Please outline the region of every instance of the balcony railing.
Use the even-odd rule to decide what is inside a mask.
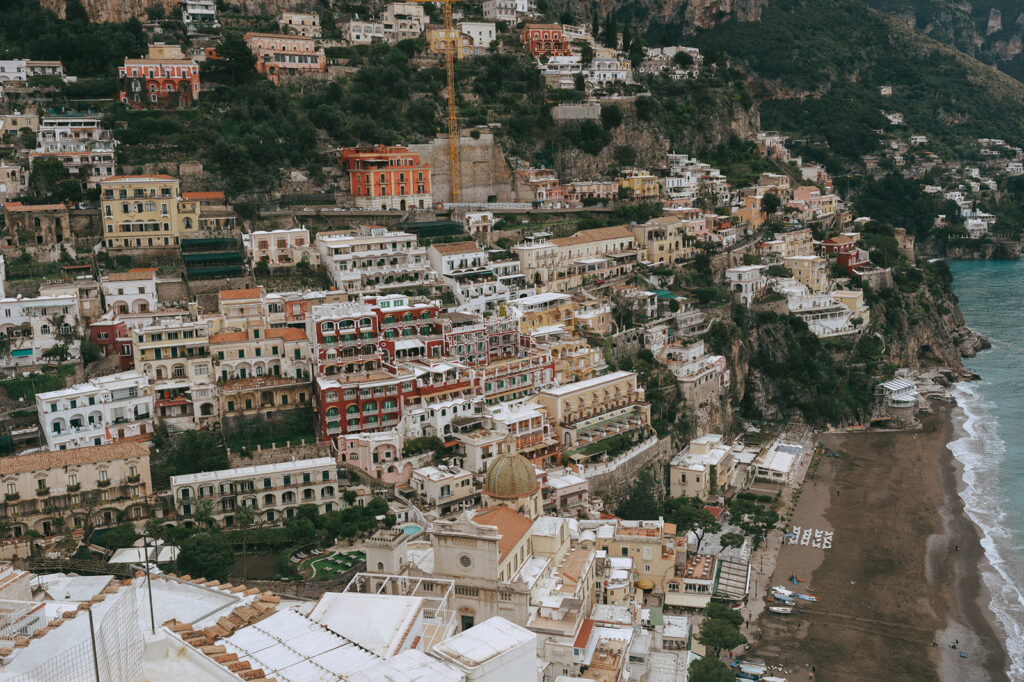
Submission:
[[[73,484],[69,484],[67,487],[68,492],[76,492],[80,490],[82,484],[76,483]]]
[[[127,480],[128,483],[137,483],[141,480],[141,476],[139,475],[134,475],[132,476],[128,476],[126,480]]]
[[[48,496],[50,492],[50,490],[47,486],[43,488],[37,488],[36,490],[37,496],[42,497]]]
[[[5,502],[14,502],[20,499],[20,495],[17,493],[7,493],[5,496]]]
[[[97,481],[97,486],[100,487],[106,487],[110,486],[110,481],[108,480],[99,480],[101,481]]]

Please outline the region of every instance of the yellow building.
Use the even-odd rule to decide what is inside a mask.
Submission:
[[[519,299],[512,304],[519,311],[520,333],[528,334],[542,328],[559,326],[568,331],[574,327],[574,313],[578,307],[569,294],[549,292],[530,296]]]
[[[652,174],[645,170],[632,168],[623,170],[622,174],[618,179],[620,189],[624,188],[628,190],[631,197],[636,198],[641,198],[645,197],[654,198],[660,196],[660,185],[656,177]]]
[[[129,248],[149,248],[172,247],[182,239],[196,233],[199,225],[199,201],[183,201],[180,190],[180,180],[167,175],[139,175],[135,176],[114,176],[100,182],[103,229],[103,242],[108,249]]]
[[[650,405],[645,401],[644,390],[638,383],[637,373],[618,370],[609,374],[544,390],[538,393],[535,399],[546,411],[550,422],[557,424],[560,444],[567,450],[582,447],[622,433],[633,431],[645,431],[650,425]]]
[[[455,41],[456,47],[455,58],[459,59],[476,54],[472,38],[456,29],[448,30],[441,28],[430,28],[423,33],[427,42],[429,51],[433,54],[444,55],[450,44]]]
[[[566,292],[581,286],[628,274],[635,266],[638,256],[637,240],[626,225],[580,231],[568,237],[549,239],[546,233],[536,234],[514,248],[520,261],[520,269],[527,281],[535,284],[540,292]]]
[[[794,279],[803,284],[813,292],[820,292],[825,290],[828,284],[827,269],[827,263],[822,257],[810,255],[811,256],[789,256],[784,259],[784,265],[792,271]]]
[[[753,229],[759,229],[764,222],[762,202],[763,198],[760,194],[756,196],[748,196],[744,198],[744,203],[742,207],[734,210],[733,215],[737,222],[748,224]]]
[[[651,219],[642,225],[632,225],[630,229],[634,236],[641,253],[641,258],[652,264],[667,266],[685,261],[693,257],[696,251],[696,239],[686,234],[681,220],[673,216],[664,216]]]
[[[645,590],[652,590],[655,595],[665,595],[669,590],[669,582],[674,578],[676,558],[676,524],[665,523],[659,520],[641,521],[618,520],[614,526],[614,534],[609,538],[607,532],[598,531],[596,547],[607,550],[609,557],[629,557],[633,562],[633,572],[636,577],[636,586]]]
[[[863,290],[841,290],[832,292],[832,298],[845,306],[863,319],[862,328],[866,328],[870,321],[870,309],[865,302]]]

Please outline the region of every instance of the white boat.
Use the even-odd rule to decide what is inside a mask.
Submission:
[[[776,585],[771,588],[773,593],[779,594],[790,597],[794,596],[794,592],[780,585]]]
[[[793,610],[792,607],[786,606],[769,606],[768,609],[771,612],[779,614],[791,614]]]

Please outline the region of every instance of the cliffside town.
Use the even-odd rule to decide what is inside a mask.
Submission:
[[[779,114],[753,66],[684,39],[646,40],[627,16],[513,0],[455,4],[449,28],[437,3],[235,2],[18,2],[0,12],[0,499],[0,592],[20,605],[0,634],[0,675],[35,675],[59,658],[78,676],[88,630],[77,613],[92,603],[100,632],[96,662],[115,679],[439,679],[667,679],[744,642],[732,605],[750,610],[754,555],[792,510],[804,475],[818,456],[813,430],[915,425],[920,372],[940,383],[966,376],[961,360],[987,343],[965,328],[945,262],[921,255],[1019,256],[1022,140],[974,134],[956,147],[916,129],[896,104],[872,112],[877,149],[852,156],[816,134],[762,130],[763,106]],[[689,31],[760,21],[771,4],[760,0],[690,0],[640,8],[647,22],[684,20]],[[3,28],[15,19],[44,26],[37,40]],[[143,617],[143,591],[153,590],[152,622]]]

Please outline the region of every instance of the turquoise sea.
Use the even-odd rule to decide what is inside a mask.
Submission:
[[[983,577],[992,595],[991,608],[1007,631],[1007,648],[1012,664],[1010,679],[1024,679],[1024,500],[1024,261],[973,261],[950,263],[954,278],[953,288],[959,299],[967,324],[992,342],[992,348],[964,361],[967,367],[981,376],[981,381],[958,383],[955,389],[956,400],[965,413],[964,437],[950,444],[950,448],[963,465],[965,489],[962,493],[966,510],[983,533],[982,544],[992,569],[985,569]]]

